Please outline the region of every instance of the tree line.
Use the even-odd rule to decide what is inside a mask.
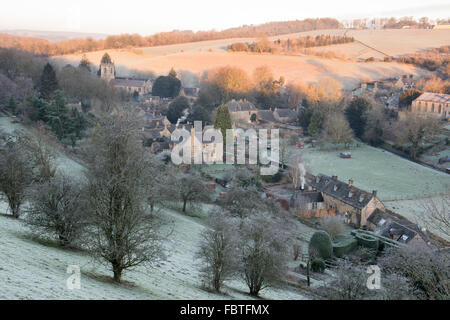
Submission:
[[[334,36],[323,34],[322,35],[312,36],[307,36],[295,38],[289,38],[285,40],[278,39],[271,42],[267,38],[263,38],[255,42],[250,43],[240,42],[234,43],[227,46],[227,50],[235,52],[239,52],[244,51],[244,52],[267,53],[294,53],[299,51],[299,49],[339,44],[349,43],[354,41],[354,37],[338,36]]]
[[[0,47],[9,48],[16,48],[22,50],[31,52],[38,55],[50,56],[85,52],[108,49],[148,47],[202,41],[244,37],[252,37],[271,36],[306,31],[324,29],[333,29],[340,28],[341,25],[338,20],[330,18],[319,18],[315,19],[296,20],[281,22],[272,22],[259,25],[246,25],[235,28],[231,28],[221,31],[202,31],[194,32],[189,30],[185,31],[175,30],[171,32],[163,32],[144,37],[137,34],[126,34],[109,36],[105,39],[95,40],[91,38],[64,40],[56,42],[52,42],[42,39],[30,37],[24,37],[6,34],[0,34]]]

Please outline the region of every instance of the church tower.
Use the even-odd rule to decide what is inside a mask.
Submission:
[[[105,80],[108,81],[115,79],[115,66],[107,52],[102,56],[100,67],[100,77]]]

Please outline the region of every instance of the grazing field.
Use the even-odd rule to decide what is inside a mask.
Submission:
[[[402,158],[389,152],[368,146],[363,145],[355,149],[351,150],[352,158],[348,159],[339,158],[339,151],[321,151],[311,148],[300,151],[304,158],[310,171],[314,174],[322,173],[329,175],[336,174],[341,181],[347,181],[352,177],[355,186],[369,192],[377,189],[377,195],[384,203],[386,207],[420,225],[420,216],[423,211],[421,204],[430,197],[437,199],[445,192],[446,187],[450,187],[450,175],[421,165]],[[445,238],[439,231],[429,230]],[[298,148],[292,153],[299,152]]]
[[[361,146],[351,150],[352,158],[348,159],[343,159],[339,157],[339,151],[323,151],[313,148],[304,149],[300,151],[313,174],[323,173],[329,175],[337,174],[339,180],[346,181],[353,177],[355,186],[367,191],[377,190],[378,197],[383,200],[404,200],[421,198],[425,196],[441,194],[445,191],[445,186],[450,184],[450,175],[421,165],[402,158],[389,152],[362,144]]]
[[[385,30],[352,30],[348,31],[347,36],[353,36],[356,40],[387,54],[393,56],[399,56],[427,50],[446,45],[450,45],[450,30],[420,29],[389,29]]]

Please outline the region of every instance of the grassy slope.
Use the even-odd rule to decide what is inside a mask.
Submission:
[[[195,256],[201,234],[204,230],[204,223],[198,218],[189,217],[170,210],[161,211],[161,218],[167,222],[165,229],[171,232],[164,244],[167,259],[151,267],[140,267],[124,273],[124,280],[131,284],[119,286],[110,282],[111,273],[106,267],[95,262],[87,254],[78,251],[62,250],[51,241],[37,241],[32,239],[30,231],[20,221],[0,215],[0,286],[0,299],[251,299],[245,293],[247,289],[241,281],[232,281],[225,290],[228,295],[217,295],[201,290],[198,272],[200,268],[198,260]],[[267,289],[262,292],[262,297],[270,299],[308,299],[302,293],[293,289]],[[66,290],[67,265],[80,265],[82,275],[81,290]],[[82,166],[60,153],[59,159],[60,169],[77,177],[81,174]],[[9,118],[0,117],[0,128],[8,132],[23,128],[20,124],[12,124]],[[308,240],[314,230],[300,224],[298,231]],[[8,212],[6,203],[0,201],[0,214]]]
[[[29,232],[20,221],[0,216],[0,243],[2,255],[0,262],[0,277],[2,281],[0,293],[0,299],[246,299],[251,298],[244,293],[246,289],[241,282],[233,281],[230,286],[225,290],[228,295],[217,295],[206,292],[199,287],[200,281],[198,274],[199,265],[194,256],[198,244],[199,236],[204,227],[191,219],[171,211],[163,212],[163,217],[172,223],[167,226],[173,228],[173,232],[165,244],[168,255],[167,260],[152,267],[140,267],[124,273],[124,280],[132,283],[119,286],[110,282],[111,273],[103,266],[96,263],[84,253],[59,249],[50,243],[39,243],[32,239]],[[66,290],[66,284],[67,275],[66,270],[68,265],[79,265],[81,269],[81,290]],[[275,289],[262,292],[262,297],[272,299],[306,299],[302,294],[291,289]]]

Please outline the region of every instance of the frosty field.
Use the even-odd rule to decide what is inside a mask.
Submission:
[[[171,223],[166,227],[174,229],[165,244],[166,252],[168,256],[167,260],[159,263],[152,268],[140,267],[124,273],[125,284],[119,286],[111,282],[111,273],[104,266],[94,262],[89,256],[82,252],[63,250],[48,243],[40,243],[32,239],[29,232],[21,222],[8,217],[0,216],[0,245],[1,249],[0,270],[0,299],[193,299],[252,299],[245,293],[246,289],[241,281],[232,281],[225,289],[225,295],[212,294],[200,288],[201,282],[198,276],[199,265],[195,255],[198,245],[199,237],[204,227],[193,219],[171,211],[166,211],[162,213],[164,219]],[[261,297],[269,299],[308,299],[295,289],[269,289],[262,291]],[[66,281],[69,276],[66,272],[68,265],[78,265],[81,269],[81,289],[67,290]]]
[[[350,150],[352,154],[352,159],[343,159],[339,157],[340,151],[322,151],[313,148],[309,148],[302,150],[297,149],[296,152],[300,152],[308,163],[313,174],[323,173],[329,175],[337,174],[339,180],[346,181],[353,177],[355,186],[367,191],[377,190],[378,196],[383,200],[403,200],[420,198],[424,196],[441,194],[445,190],[445,186],[450,184],[450,177],[449,175],[415,163],[383,150],[372,147],[361,143],[360,147]]]

